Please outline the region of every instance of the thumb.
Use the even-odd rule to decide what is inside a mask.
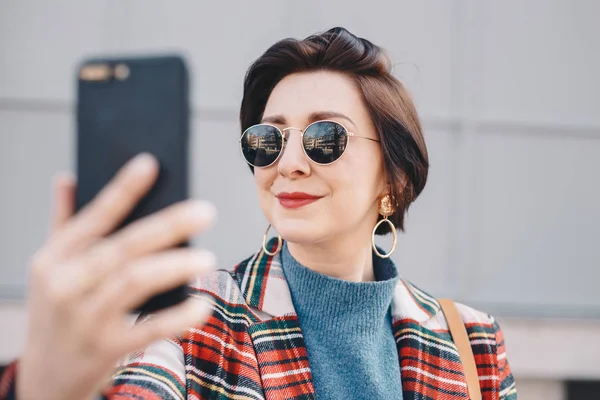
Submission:
[[[55,176],[53,183],[53,208],[51,228],[51,233],[55,232],[59,229],[73,216],[75,208],[75,195],[76,181],[73,175],[67,172],[63,172]]]

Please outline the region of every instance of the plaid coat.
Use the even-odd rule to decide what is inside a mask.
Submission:
[[[103,392],[104,399],[189,399],[315,399],[315,394],[303,336],[281,265],[280,256],[270,257],[261,251],[238,265],[233,272],[222,270],[197,281],[193,288],[194,295],[209,298],[214,310],[206,324],[189,329],[179,337],[161,341],[125,359],[114,374],[111,386]],[[456,347],[452,340],[437,300],[401,278],[395,291],[392,307],[393,329],[400,361],[402,387],[404,399],[467,399],[467,385]],[[467,328],[475,357],[484,400],[503,399],[516,399],[515,384],[506,358],[503,334],[494,318],[463,305],[456,304]],[[12,383],[13,366],[4,376],[4,383],[0,383],[0,399],[5,399]]]

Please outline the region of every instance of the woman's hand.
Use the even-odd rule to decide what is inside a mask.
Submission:
[[[140,155],[126,165],[92,202],[73,216],[75,183],[71,178],[62,177],[57,180],[53,229],[47,243],[32,257],[28,301],[28,333],[17,376],[17,399],[22,400],[36,399],[55,400],[79,400],[91,398],[111,374],[118,359],[130,352],[145,347],[157,339],[175,335],[188,328],[204,321],[208,313],[208,307],[193,299],[158,313],[147,322],[131,327],[130,310],[155,294],[188,282],[196,276],[208,272],[214,267],[215,259],[211,253],[190,248],[172,248],[177,244],[210,226],[217,212],[210,203],[195,201],[182,202],[131,224],[116,233],[112,233],[154,183],[158,170],[157,162],[150,155]]]

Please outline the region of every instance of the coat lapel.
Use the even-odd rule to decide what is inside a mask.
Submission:
[[[316,399],[304,340],[296,313],[294,309],[291,294],[284,276],[279,255],[272,257],[262,251],[236,268],[238,282],[247,303],[262,320],[252,324],[249,329],[255,350],[266,400],[287,399]],[[268,245],[273,251],[276,243],[272,240]]]
[[[312,377],[303,336],[293,304],[291,294],[282,269],[280,255],[272,257],[262,251],[236,267],[238,283],[247,303],[262,320],[250,326],[250,333],[256,353],[266,399],[271,400],[284,398],[305,399],[315,399]],[[396,341],[400,364],[402,387],[404,399],[455,399],[468,398],[467,384],[457,350],[448,331],[437,300],[401,278],[396,287],[392,307],[393,332]],[[276,248],[277,243],[273,239],[267,245],[270,251]]]
[[[401,279],[397,285],[392,308],[393,328],[399,356],[404,399],[442,399],[446,400],[468,398],[467,383],[457,350],[448,331],[437,301],[411,284]]]

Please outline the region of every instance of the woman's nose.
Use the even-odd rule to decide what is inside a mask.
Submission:
[[[294,129],[290,129],[285,132],[287,136],[284,148],[278,163],[278,170],[281,175],[290,178],[295,178],[307,175],[309,175],[311,170],[311,165],[304,152],[302,142],[302,134],[300,130]]]

